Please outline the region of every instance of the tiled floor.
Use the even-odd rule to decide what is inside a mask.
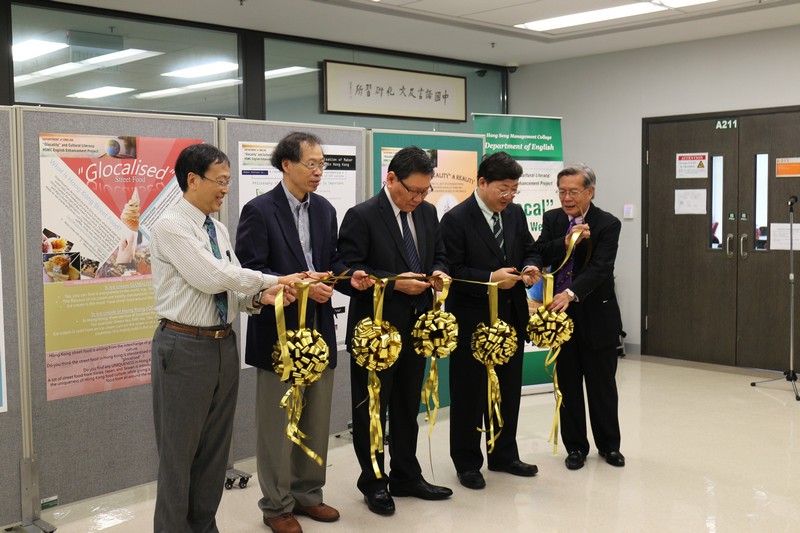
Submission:
[[[332,440],[325,501],[341,510],[342,520],[327,525],[300,518],[305,533],[368,532],[530,532],[787,532],[800,530],[800,402],[795,401],[790,382],[783,380],[751,388],[751,381],[769,378],[776,374],[629,355],[620,361],[618,376],[621,402],[620,412],[626,468],[611,468],[593,451],[583,469],[569,472],[564,465],[564,449],[555,457],[548,439],[554,409],[552,394],[542,394],[523,397],[519,441],[523,460],[538,464],[540,472],[536,478],[521,478],[484,470],[487,488],[476,492],[460,487],[448,455],[448,410],[440,412],[429,448],[427,426],[423,421],[418,452],[426,479],[455,489],[452,499],[435,503],[407,498],[396,498],[397,512],[392,518],[370,514],[355,486],[357,464],[347,435]],[[46,511],[41,517],[64,533],[139,533],[152,530],[154,484]],[[218,517],[220,532],[267,532],[256,504],[260,492],[255,477],[247,488],[225,491]],[[253,460],[236,466],[254,472]]]

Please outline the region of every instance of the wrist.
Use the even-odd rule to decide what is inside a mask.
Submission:
[[[564,291],[572,302],[577,301],[577,297],[576,294],[570,289],[568,288]]]
[[[262,308],[264,304],[261,303],[261,299],[264,292],[263,288],[255,295],[254,296],[252,300],[252,307],[256,309]]]

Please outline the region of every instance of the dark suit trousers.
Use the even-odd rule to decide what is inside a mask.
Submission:
[[[472,335],[478,323],[463,323],[459,317],[459,334],[458,347],[450,357],[450,391],[451,397],[450,420],[450,454],[457,472],[480,469],[484,463],[480,440],[489,438],[487,393],[488,379],[486,367],[474,358],[470,344]],[[486,455],[488,465],[501,468],[520,458],[516,440],[521,391],[524,342],[519,342],[517,352],[506,364],[495,366],[501,390],[501,413],[504,423],[492,453]],[[495,433],[501,430],[495,419]],[[484,434],[477,430],[481,427],[488,431]]]
[[[159,456],[158,479],[153,529],[157,533],[206,533],[217,532],[215,516],[223,491],[233,428],[240,370],[236,334],[220,340],[176,332],[159,326],[154,335],[152,346],[152,389],[156,442]]]
[[[426,363],[425,358],[415,352],[410,331],[401,332],[403,347],[397,360],[391,368],[377,373],[381,381],[380,402],[382,426],[385,432],[388,408],[388,421],[389,449],[391,457],[389,480],[385,475],[383,449],[376,455],[382,478],[376,478],[371,461],[369,427],[368,371],[359,365],[351,358],[351,390],[353,421],[353,439],[354,447],[361,469],[357,485],[361,493],[368,494],[386,487],[389,482],[400,483],[416,481],[422,476],[421,468],[416,456],[417,440],[419,427],[417,422],[421,401],[420,397]],[[415,315],[411,321],[411,327],[416,322]]]
[[[615,377],[618,357],[614,346],[593,350],[576,334],[568,342],[563,345],[557,359],[556,368],[559,386],[563,396],[563,401],[560,411],[560,419],[562,440],[568,452],[579,451],[588,455],[589,445],[587,434],[583,382],[585,381],[591,426],[595,443],[599,451],[607,452],[619,450],[621,437],[618,416],[618,396]]]

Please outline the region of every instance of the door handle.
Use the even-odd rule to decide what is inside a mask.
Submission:
[[[726,237],[726,253],[727,257],[732,258],[734,257],[734,253],[731,247],[734,237],[734,235],[729,233]]]
[[[749,236],[745,233],[741,235],[740,240],[740,256],[743,258],[747,258],[748,254],[745,250],[745,243],[748,237]]]

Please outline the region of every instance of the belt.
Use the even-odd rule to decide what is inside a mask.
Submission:
[[[217,339],[223,339],[229,336],[233,330],[231,324],[224,328],[218,327],[199,327],[191,326],[171,321],[167,319],[162,319],[160,324],[165,328],[187,334]]]

